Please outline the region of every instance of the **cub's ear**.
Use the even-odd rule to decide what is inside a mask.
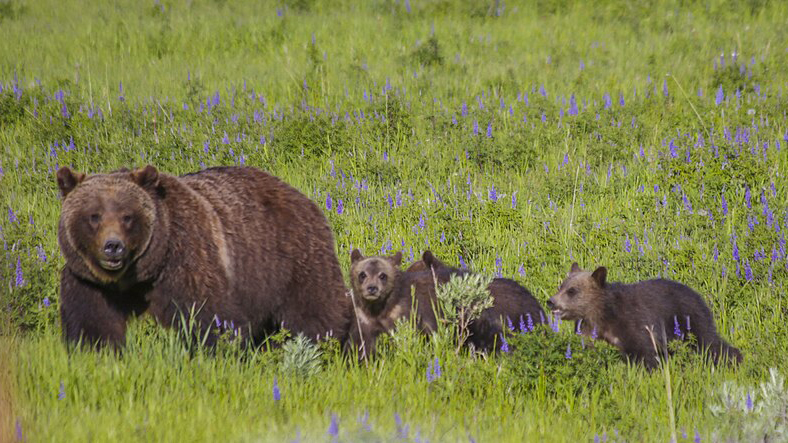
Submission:
[[[592,277],[596,282],[601,289],[605,286],[606,282],[607,269],[604,267],[599,267],[592,273]]]
[[[143,168],[136,170],[131,173],[132,180],[140,186],[146,189],[152,189],[158,186],[159,182],[159,174],[156,168],[152,165],[148,165]]]
[[[431,252],[430,250],[425,250],[427,251],[424,251],[422,256],[422,260],[427,266],[427,268],[432,268],[434,263],[436,262],[436,258],[435,257]]]
[[[354,249],[351,253],[351,263],[355,263],[362,259],[363,257],[362,253],[357,249]]]
[[[390,257],[390,260],[394,266],[398,266],[401,264],[402,258],[402,252],[398,251],[396,254]]]
[[[571,265],[570,274],[575,273],[583,271],[582,270],[579,266],[577,262],[575,262]]]
[[[74,189],[77,185],[83,181],[86,175],[83,173],[76,173],[67,167],[62,167],[56,172],[57,184],[63,196],[64,197]]]

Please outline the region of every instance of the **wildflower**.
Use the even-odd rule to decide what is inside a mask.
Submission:
[[[522,276],[524,277],[526,274],[525,268],[524,267],[521,263],[518,269],[518,273]]]
[[[344,210],[344,206],[343,201],[342,199],[338,199],[337,206],[337,212],[340,216],[342,214]]]
[[[674,332],[673,330],[674,336],[681,338],[683,337],[677,318],[678,317],[674,315]]]
[[[594,326],[591,333],[591,338],[595,340],[597,339],[598,335],[597,328],[595,324]]]
[[[693,442],[696,443],[701,443],[701,437],[699,432],[696,428],[695,433],[695,434]]]
[[[745,404],[747,411],[752,411],[753,409],[753,401],[749,392],[748,392],[746,396]]]
[[[48,297],[45,297],[43,300],[43,304],[45,308],[48,308],[50,305],[50,301]]]
[[[500,349],[502,352],[506,353],[510,352],[510,349],[508,343],[505,338],[504,334],[502,332],[501,337],[501,344],[502,342]]]
[[[724,86],[720,85],[716,93],[715,102],[715,103],[718,107],[724,100],[724,94],[723,87]]]
[[[630,253],[632,249],[632,246],[628,234],[626,235],[625,244],[625,251],[628,253]]]
[[[513,210],[516,207],[517,201],[516,195],[517,191],[514,191],[512,194],[511,201],[511,206]]]
[[[474,136],[477,136],[479,134],[478,121],[476,120],[474,120],[473,127],[473,132]]]
[[[751,191],[749,186],[747,186],[745,190],[745,202],[748,209],[752,209],[751,198]]]
[[[64,384],[61,380],[59,389],[58,398],[60,400],[64,400],[65,398],[65,389]]]
[[[693,212],[692,206],[686,194],[684,192],[683,194],[683,199],[685,210],[687,210],[691,215]]]
[[[433,365],[434,371],[434,375],[436,379],[440,377],[441,375],[441,368],[440,366],[438,357],[436,357],[434,361],[434,367]]]
[[[745,260],[745,277],[747,281],[752,281],[754,278],[752,270],[750,265],[749,260]]]
[[[576,327],[576,334],[578,335],[582,335],[581,329],[582,319],[582,318],[577,322]]]
[[[570,359],[572,358],[571,345],[572,344],[568,344],[567,347],[566,354],[565,352],[565,357],[566,359]]]
[[[339,432],[339,428],[338,419],[336,415],[337,414],[332,414],[330,424],[328,430],[328,435],[334,437],[335,441],[337,436],[338,437]]]
[[[495,185],[492,185],[489,192],[489,199],[494,202],[497,202],[498,197],[497,196],[497,192],[494,186]]]
[[[24,285],[25,281],[23,276],[23,272],[21,266],[21,261],[18,257],[17,261],[16,270],[16,287],[20,287]]]
[[[332,209],[333,205],[330,193],[327,193],[326,202],[326,209],[330,211]]]
[[[18,418],[15,423],[16,435],[17,442],[18,441],[25,441],[22,429],[22,427],[21,423]]]
[[[492,122],[491,122],[488,124],[486,136],[489,138],[492,138]]]
[[[13,210],[9,206],[8,212],[9,222],[11,223],[15,223],[19,220],[18,219]]]
[[[723,193],[721,200],[721,203],[723,216],[726,216],[728,212],[728,207],[727,202]]]
[[[39,245],[40,246],[36,246],[37,253],[38,257],[41,262],[47,262],[47,257],[45,252],[43,248]]]
[[[527,321],[527,325],[528,331],[532,331],[534,330],[534,326],[532,317],[530,313],[526,313]],[[540,312],[540,317],[543,317],[542,316],[541,311]],[[542,318],[542,319],[542,323],[544,319]]]
[[[519,324],[518,325],[520,333],[524,333],[527,332],[525,321],[523,316],[521,315],[519,320]]]
[[[281,399],[281,395],[280,390],[278,386],[277,379],[278,378],[274,377],[272,390],[273,396],[274,401],[278,401],[277,402]]]

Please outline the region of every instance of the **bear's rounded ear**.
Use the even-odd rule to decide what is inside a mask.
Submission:
[[[143,168],[131,172],[132,180],[140,186],[147,189],[152,189],[158,186],[159,180],[159,175],[158,171],[153,165],[148,165]]]
[[[422,261],[426,264],[428,268],[431,268],[434,262],[435,262],[435,258],[433,254],[432,254],[430,250],[427,250],[423,252],[422,257]]]
[[[601,288],[605,286],[606,282],[607,269],[604,267],[599,266],[592,274],[592,277],[596,282],[599,286]]]
[[[582,271],[577,262],[575,262],[571,265],[570,274],[580,272]]]
[[[403,252],[399,251],[397,253],[390,257],[390,261],[391,261],[393,265],[398,266],[401,264],[402,258],[402,253]]]
[[[351,253],[351,263],[355,263],[363,258],[362,254],[361,253],[358,249],[353,249],[353,251]]]
[[[64,197],[74,189],[77,185],[83,181],[86,175],[83,173],[76,173],[67,167],[61,167],[56,174],[57,182],[58,186],[62,193],[63,197]]]

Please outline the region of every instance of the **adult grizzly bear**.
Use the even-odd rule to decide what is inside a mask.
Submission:
[[[314,339],[332,334],[342,340],[348,330],[351,308],[334,248],[332,234],[320,209],[301,193],[275,177],[251,167],[217,167],[179,177],[161,174],[150,164],[142,169],[87,176],[64,167],[57,171],[57,183],[64,197],[57,239],[67,263],[61,274],[60,315],[66,341],[116,347],[123,347],[128,316],[150,312],[163,326],[170,326],[177,315],[197,311],[196,320],[212,344],[217,332],[212,323],[229,325],[245,338],[257,343],[281,326]]]
[[[662,353],[666,342],[680,338],[687,334],[693,334],[697,339],[698,351],[707,351],[714,361],[724,360],[734,363],[741,362],[742,358],[740,351],[723,340],[717,333],[711,311],[698,293],[681,283],[664,279],[656,279],[629,284],[607,282],[607,268],[599,267],[593,272],[584,271],[574,262],[569,273],[556,294],[548,300],[548,305],[558,317],[579,322],[582,334],[600,338],[615,346],[632,361],[642,363],[649,371],[658,365],[658,353],[654,344]],[[653,342],[649,330],[653,333]]]
[[[473,344],[475,348],[488,351],[493,349],[496,343],[500,343],[502,333],[504,328],[510,324],[515,327],[522,325],[529,326],[545,322],[544,312],[540,304],[528,290],[513,280],[504,278],[494,278],[487,288],[493,298],[493,306],[483,311],[480,317],[469,325],[469,332],[468,343]],[[446,282],[451,275],[460,275],[470,272],[446,264],[433,255],[430,250],[423,252],[422,260],[413,263],[405,272],[420,272],[431,269],[435,272],[439,282]]]

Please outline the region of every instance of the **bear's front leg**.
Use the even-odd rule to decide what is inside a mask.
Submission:
[[[77,278],[68,268],[64,268],[61,274],[60,299],[60,306],[61,324],[65,340],[69,344],[80,344],[90,346],[103,347],[108,345],[118,350],[124,346],[127,318],[130,313],[110,301],[102,292],[100,288]]]

